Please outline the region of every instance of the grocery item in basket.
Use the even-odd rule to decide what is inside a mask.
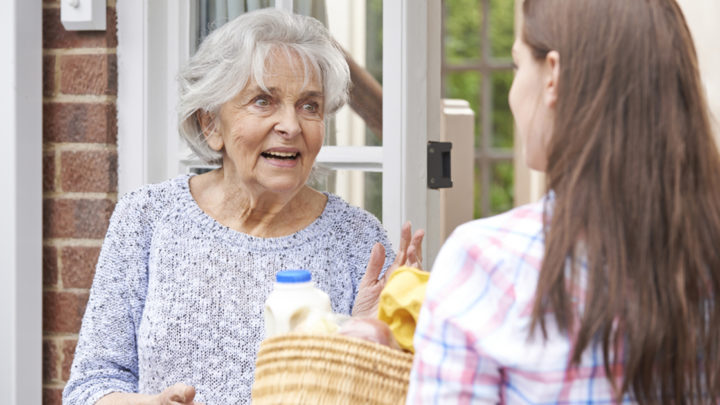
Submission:
[[[311,318],[292,329],[292,333],[303,333],[307,334],[312,333],[320,334],[327,333],[336,333],[342,325],[350,319],[350,315],[331,313],[327,313],[318,318]]]
[[[391,274],[380,296],[378,318],[388,324],[393,335],[402,349],[414,352],[413,340],[416,324],[425,295],[426,285],[431,273],[410,267],[400,267]]]
[[[338,334],[362,339],[387,346],[394,349],[401,349],[394,337],[387,324],[374,318],[351,318],[340,327]]]
[[[314,286],[309,270],[289,270],[278,272],[276,276],[276,282],[273,290],[266,300],[264,313],[266,338],[290,332],[302,324],[311,324],[321,319],[332,312],[329,296],[321,290]]]

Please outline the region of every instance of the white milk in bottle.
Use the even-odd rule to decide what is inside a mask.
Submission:
[[[306,270],[285,270],[277,273],[273,290],[266,300],[264,313],[265,317],[266,338],[291,332],[294,328],[303,323],[319,319],[332,312],[329,296],[313,284],[310,272]]]

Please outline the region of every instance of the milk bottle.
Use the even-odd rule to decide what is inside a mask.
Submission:
[[[274,288],[265,303],[265,318],[266,338],[290,332],[297,326],[305,322],[312,322],[332,312],[329,296],[321,290],[315,287],[312,281],[310,272],[306,270],[288,270],[277,273]]]

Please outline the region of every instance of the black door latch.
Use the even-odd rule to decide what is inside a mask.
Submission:
[[[451,188],[453,184],[451,177],[451,156],[452,142],[439,142],[429,141],[427,145],[427,187],[432,189],[447,188]]]

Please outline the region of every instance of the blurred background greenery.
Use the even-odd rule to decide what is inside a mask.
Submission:
[[[514,39],[514,0],[443,0],[443,44],[444,48],[443,63],[443,97],[467,100],[476,115],[475,128],[476,169],[475,174],[475,205],[474,214],[476,218],[497,214],[512,208],[514,199],[513,184],[513,165],[510,152],[513,148],[513,131],[514,125],[507,99],[513,76],[510,64],[512,46]],[[487,113],[483,114],[483,101],[482,86],[488,82],[490,94]],[[483,115],[491,121],[487,144],[483,142]],[[486,188],[488,196],[483,195],[483,177],[488,178],[490,183]],[[482,162],[486,157],[492,154],[506,156]],[[488,203],[483,204],[483,199],[489,199]]]

